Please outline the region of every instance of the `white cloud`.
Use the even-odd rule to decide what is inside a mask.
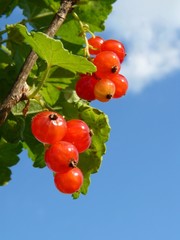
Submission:
[[[122,66],[122,73],[127,77],[131,91],[138,92],[151,83],[164,78],[169,73],[180,68],[180,13],[179,15],[180,4],[180,0],[160,0],[156,1],[154,0],[148,1],[142,0],[132,1],[128,0],[124,1],[119,0],[114,4],[112,13],[109,17],[106,23],[106,31],[110,33],[112,38],[122,40],[127,49],[127,56],[126,60]]]

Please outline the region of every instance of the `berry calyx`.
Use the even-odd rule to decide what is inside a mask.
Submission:
[[[34,136],[37,140],[43,143],[48,144],[52,144],[59,141],[63,138],[66,133],[67,129],[66,120],[59,114],[55,112],[49,111],[44,111],[37,114],[32,118],[31,125],[31,129]]]
[[[93,55],[97,55],[101,50],[101,45],[103,44],[104,40],[104,39],[98,36],[95,36],[88,39],[88,44],[90,45],[89,48],[89,53]]]
[[[113,82],[108,79],[101,79],[101,81],[100,79],[96,85],[95,84],[94,92],[96,99],[102,102],[107,102],[114,96],[115,90],[115,86]]]
[[[81,187],[83,183],[83,175],[80,169],[76,167],[77,168],[73,168],[68,171],[64,173],[56,173],[54,177],[54,182],[57,189],[61,192],[67,194],[72,194],[78,191]]]
[[[95,75],[99,78],[108,78],[119,72],[121,67],[120,62],[118,57],[114,52],[110,51],[103,51],[96,55],[96,57],[94,59],[93,63],[97,68],[97,72],[96,70]]]
[[[58,172],[62,173],[66,172],[70,169],[76,166],[79,160],[79,155],[78,151],[74,145],[68,142],[64,141],[61,141],[52,145],[46,150],[45,155],[45,160],[46,164],[50,170],[51,169],[54,172]]]
[[[91,132],[87,124],[83,121],[79,119],[72,119],[68,121],[67,122],[67,130],[66,134],[63,139],[63,141],[66,141],[72,143],[77,149],[79,153],[81,153],[85,151],[90,147],[91,141]]]
[[[121,63],[123,62],[126,55],[125,47],[124,46],[122,42],[112,39],[111,39],[104,41],[102,45],[101,46],[101,51],[113,51],[118,57]]]

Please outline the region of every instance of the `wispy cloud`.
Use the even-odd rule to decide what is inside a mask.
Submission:
[[[168,74],[177,69],[180,68],[180,13],[179,15],[180,4],[180,0],[162,0],[154,1],[156,0],[146,1],[142,0],[132,1],[122,1],[118,0],[114,5],[113,11],[106,24],[108,33],[110,33],[113,38],[121,40],[125,45],[127,49],[127,56],[126,60],[122,66],[122,72],[128,79],[131,91],[138,92],[151,83],[164,78]]]

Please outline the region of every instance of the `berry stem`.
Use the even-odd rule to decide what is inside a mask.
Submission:
[[[81,30],[81,35],[83,38],[85,42],[85,50],[84,48],[85,52],[85,57],[86,55],[89,59],[90,58],[89,47],[88,40],[86,36],[86,33],[89,32],[94,38],[94,34],[89,30],[89,26],[88,25],[83,23],[80,19],[78,15],[74,12],[73,11],[73,16],[75,19],[76,20],[77,20],[80,26]]]

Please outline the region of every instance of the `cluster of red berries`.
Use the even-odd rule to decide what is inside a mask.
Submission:
[[[92,60],[93,64],[95,65],[97,69],[95,73],[91,75],[89,74],[85,74],[81,75],[76,84],[76,92],[79,97],[88,101],[91,101],[96,99],[102,102],[106,102],[113,98],[119,98],[125,95],[127,91],[128,87],[128,82],[126,78],[122,74],[118,74],[121,68],[121,65],[124,60],[126,53],[124,45],[119,41],[111,39],[105,40],[99,36],[95,36],[88,39],[89,49],[90,54],[96,56]]]
[[[77,166],[79,159],[79,153],[83,152],[89,148],[91,143],[91,132],[87,124],[83,121],[79,119],[73,119],[66,121],[63,116],[55,112],[49,111],[44,111],[39,113],[32,118],[31,127],[32,132],[34,136],[37,140],[45,145],[45,154],[44,156],[47,167],[54,172],[54,181],[55,185],[60,192],[68,194],[71,194],[79,190],[83,183],[83,173]]]

